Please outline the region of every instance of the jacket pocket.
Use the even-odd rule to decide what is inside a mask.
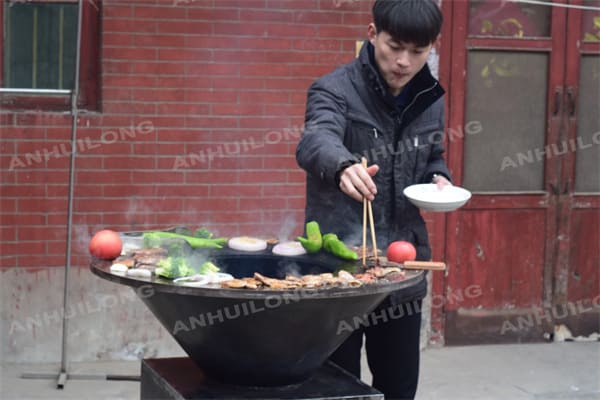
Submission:
[[[375,164],[383,165],[390,157],[391,153],[386,143],[386,133],[384,132],[374,124],[361,120],[353,119],[349,119],[347,125],[347,131],[345,136],[344,145],[354,154],[359,158],[366,157],[370,165]]]

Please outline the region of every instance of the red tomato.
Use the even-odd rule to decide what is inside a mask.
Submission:
[[[406,261],[414,261],[416,258],[416,249],[412,243],[405,241],[396,241],[391,243],[388,247],[387,252],[387,260],[398,263],[402,263]]]
[[[119,235],[115,232],[111,230],[101,230],[94,235],[90,241],[89,246],[90,253],[95,257],[108,260],[116,258],[121,254],[122,248],[122,241]]]

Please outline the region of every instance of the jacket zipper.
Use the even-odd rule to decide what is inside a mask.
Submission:
[[[438,84],[436,81],[432,86],[426,89],[424,89],[415,95],[411,102],[405,107],[403,111],[398,120],[399,124],[399,128],[401,126],[404,116],[407,110],[412,106],[413,106],[416,101],[418,97],[425,93],[434,89]]]

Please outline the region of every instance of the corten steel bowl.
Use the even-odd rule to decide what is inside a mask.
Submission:
[[[294,384],[309,378],[350,334],[350,327],[355,328],[390,292],[412,286],[424,279],[422,271],[408,272],[405,280],[397,282],[383,282],[355,287],[342,287],[284,290],[231,289],[182,286],[160,278],[143,279],[116,275],[109,271],[110,261],[92,260],[91,272],[105,279],[135,288],[138,295],[187,353],[209,377],[231,384],[258,386],[273,386]],[[290,257],[273,255],[269,250],[258,253],[243,253],[224,249],[210,252],[207,256],[224,271],[238,278],[250,276],[257,272],[272,278],[282,278],[292,270],[302,275],[333,272],[341,268],[351,271],[358,267],[325,254]]]

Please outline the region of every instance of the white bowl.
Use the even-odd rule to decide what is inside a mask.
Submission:
[[[467,190],[458,186],[446,185],[443,189],[439,189],[436,184],[419,184],[406,187],[403,192],[412,204],[425,211],[442,212],[446,212],[453,211],[463,206],[471,198],[471,193]]]

